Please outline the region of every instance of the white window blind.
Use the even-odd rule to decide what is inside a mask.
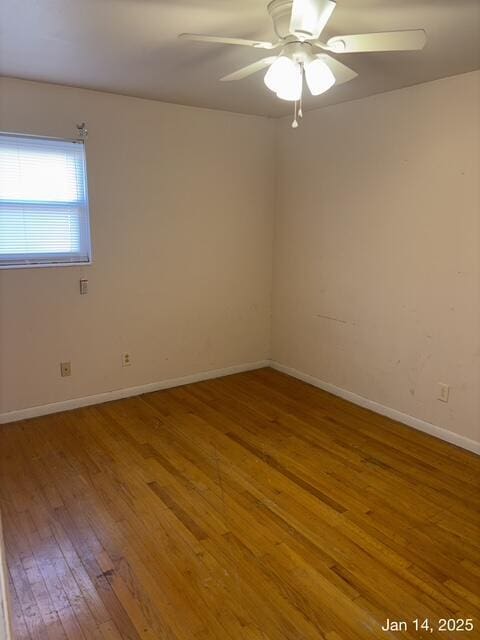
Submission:
[[[89,263],[91,258],[85,152],[84,142],[61,140],[5,134],[0,134],[0,268],[19,266],[66,263]]]

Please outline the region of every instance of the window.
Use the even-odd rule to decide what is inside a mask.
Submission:
[[[5,134],[0,134],[0,268],[60,264],[90,263],[91,256],[84,141],[73,141]]]

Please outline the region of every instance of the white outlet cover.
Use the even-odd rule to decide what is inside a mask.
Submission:
[[[67,377],[71,376],[71,363],[69,362],[64,362],[60,363],[60,369],[61,377]]]
[[[443,402],[447,403],[449,399],[449,393],[450,389],[449,385],[443,383],[439,383],[439,392],[438,399]]]

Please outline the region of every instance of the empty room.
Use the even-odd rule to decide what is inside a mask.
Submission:
[[[0,640],[275,640],[480,639],[480,0],[0,0]]]

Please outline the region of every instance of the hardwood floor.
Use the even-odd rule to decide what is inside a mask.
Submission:
[[[16,640],[280,640],[396,638],[480,638],[479,457],[372,413],[270,369],[256,371],[0,427],[0,490]],[[415,631],[412,620],[429,618],[434,628],[440,619],[474,619],[475,631]],[[387,620],[408,621],[407,632],[381,631]]]

